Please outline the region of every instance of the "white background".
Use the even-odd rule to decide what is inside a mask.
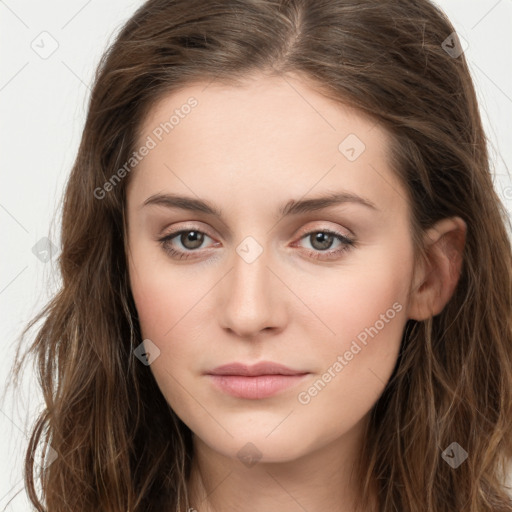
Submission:
[[[68,0],[37,2],[33,0],[0,0],[0,46],[2,50],[0,66],[1,152],[2,185],[0,189],[0,225],[3,248],[0,275],[0,301],[3,356],[0,360],[1,389],[13,360],[14,351],[21,328],[45,303],[58,283],[55,273],[59,242],[59,202],[79,145],[93,73],[102,54],[117,31],[142,2],[133,0]],[[438,4],[445,10],[458,32],[470,44],[465,53],[476,85],[484,125],[490,139],[496,189],[512,212],[512,181],[507,167],[512,161],[512,134],[510,122],[512,114],[512,0],[438,0]],[[40,401],[35,380],[26,379],[23,395],[12,401],[10,393],[0,408],[0,512],[23,485],[21,467],[30,423],[35,417]],[[45,235],[58,247],[52,261],[44,264],[32,252],[32,247]],[[59,43],[56,51],[46,59],[41,58],[33,49],[46,30]],[[23,511],[31,509],[23,491],[4,510]],[[52,218],[55,223],[50,234]]]

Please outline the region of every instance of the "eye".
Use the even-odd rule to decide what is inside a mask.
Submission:
[[[330,259],[335,258],[354,247],[356,241],[340,233],[330,230],[316,230],[306,233],[299,240],[309,240],[312,248],[307,250],[308,255],[316,259]],[[158,240],[167,254],[176,259],[187,259],[194,252],[202,246],[206,238],[212,238],[204,232],[194,228],[187,228],[169,234]],[[338,248],[329,251],[335,241],[338,241]],[[176,248],[175,242],[178,242],[182,248]]]
[[[210,238],[207,234],[202,231],[190,228],[174,232],[158,240],[166,252],[172,257],[178,259],[184,259],[189,257],[188,252],[192,252],[201,247],[206,237],[206,238]],[[177,249],[173,247],[173,239],[177,239],[177,240],[185,250],[181,249]]]
[[[316,259],[328,259],[335,258],[354,247],[356,241],[340,233],[329,230],[314,230],[316,231],[311,231],[302,236],[300,240],[308,240],[314,250],[307,250],[310,256]],[[339,243],[338,248],[333,250],[329,250],[335,241]]]

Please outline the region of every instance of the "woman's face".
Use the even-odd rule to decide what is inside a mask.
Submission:
[[[166,400],[202,443],[224,456],[266,461],[289,461],[333,443],[355,431],[380,396],[394,368],[407,316],[413,269],[413,250],[406,192],[389,167],[386,159],[387,135],[374,123],[322,96],[299,79],[287,75],[286,79],[259,77],[243,87],[198,84],[167,96],[146,117],[138,144],[141,161],[133,171],[127,191],[130,282],[152,372]],[[207,373],[222,365],[238,362],[249,366],[262,361],[279,363],[302,375],[291,377],[213,377]]]

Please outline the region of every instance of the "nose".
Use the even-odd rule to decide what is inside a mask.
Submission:
[[[240,337],[251,338],[257,336],[260,332],[272,330],[278,331],[283,328],[285,318],[284,287],[268,265],[269,261],[264,251],[255,261],[248,262],[235,251],[233,257],[233,266],[225,278],[220,289],[221,297],[218,310],[221,326]]]

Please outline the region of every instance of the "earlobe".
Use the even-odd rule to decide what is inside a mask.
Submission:
[[[445,218],[438,222],[426,232],[424,240],[425,248],[425,259],[419,264],[420,268],[416,270],[415,275],[419,275],[420,279],[414,284],[411,293],[408,311],[408,318],[420,321],[435,316],[441,312],[452,296],[458,282],[461,273],[467,228],[466,223],[459,217]]]

